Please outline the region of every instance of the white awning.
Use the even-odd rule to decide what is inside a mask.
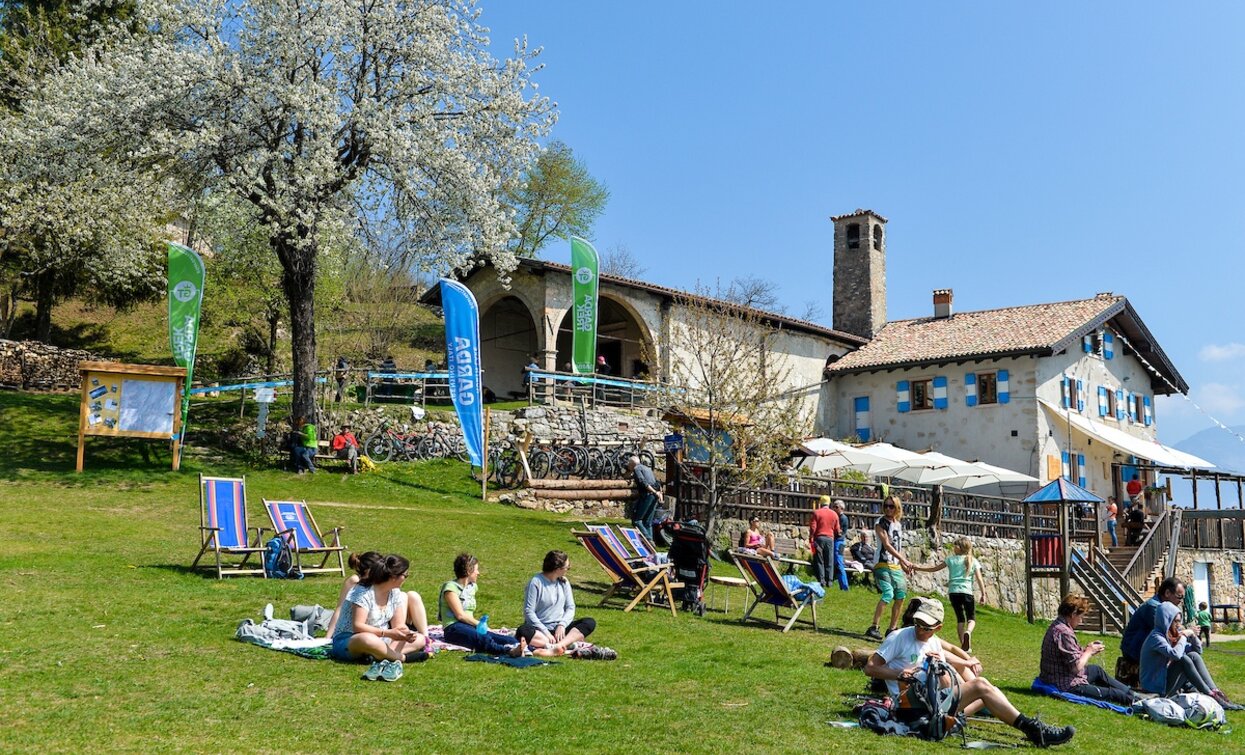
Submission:
[[[1087,436],[1130,455],[1149,460],[1158,465],[1190,469],[1195,468],[1204,469],[1215,468],[1214,464],[1193,455],[1166,446],[1156,441],[1135,436],[1100,422],[1092,420],[1078,413],[1061,409],[1047,402],[1038,400],[1049,415],[1065,425],[1070,423],[1073,428]]]

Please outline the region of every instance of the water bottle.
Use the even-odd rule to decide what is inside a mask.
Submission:
[[[488,625],[488,614],[484,614],[480,619],[476,627],[477,634],[481,636],[485,635],[489,632]]]

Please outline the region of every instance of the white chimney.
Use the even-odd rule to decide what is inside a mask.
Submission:
[[[944,319],[952,316],[952,308],[953,294],[952,289],[937,289],[933,291],[934,319]]]

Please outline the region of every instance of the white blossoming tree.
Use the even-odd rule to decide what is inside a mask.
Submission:
[[[124,30],[47,79],[40,98],[26,106],[23,149],[38,149],[41,132],[137,169],[172,165],[195,188],[233,193],[256,208],[273,254],[280,261],[291,326],[295,415],[314,414],[315,291],[320,244],[326,234],[380,219],[400,226],[420,264],[464,268],[483,254],[505,273],[515,264],[505,245],[514,231],[513,212],[503,204],[555,118],[551,102],[535,93],[531,50],[518,41],[512,58],[499,62],[488,53],[486,31],[471,0],[138,0],[136,32]]]

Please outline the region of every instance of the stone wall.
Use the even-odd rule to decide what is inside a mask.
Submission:
[[[60,348],[33,341],[12,341],[0,339],[0,386],[19,389],[40,390],[77,389],[82,384],[78,366],[81,361],[97,361],[103,358],[86,351]]]
[[[1188,589],[1193,589],[1194,562],[1204,562],[1209,564],[1209,590],[1212,604],[1233,604],[1239,606],[1245,604],[1245,587],[1235,584],[1233,564],[1245,565],[1245,551],[1235,550],[1227,550],[1185,549],[1178,550],[1175,576],[1186,583]]]

